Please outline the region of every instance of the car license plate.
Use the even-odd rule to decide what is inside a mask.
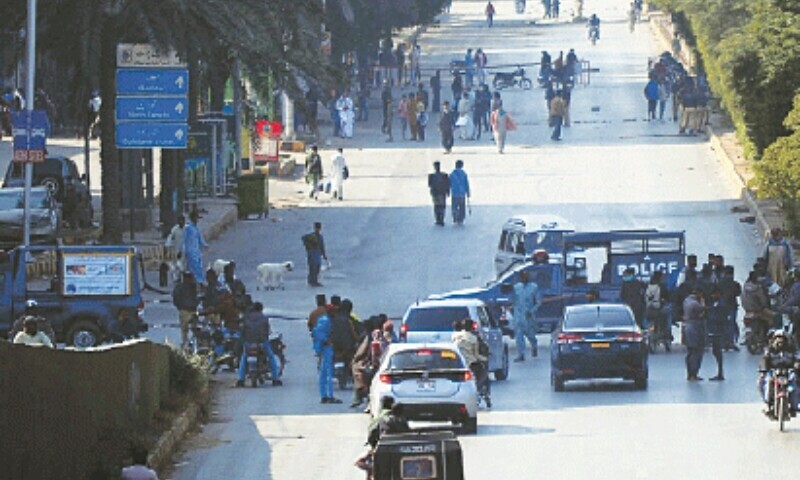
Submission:
[[[610,343],[605,342],[603,343],[593,343],[592,342],[591,347],[596,349],[599,348],[610,348]]]
[[[421,392],[435,392],[436,390],[436,383],[433,381],[419,381],[417,382],[418,386],[418,391]]]

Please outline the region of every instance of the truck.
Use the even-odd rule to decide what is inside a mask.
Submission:
[[[27,301],[34,300],[37,305],[36,314],[47,318],[55,333],[57,342],[80,348],[92,347],[107,341],[117,341],[134,337],[148,329],[143,317],[144,303],[142,293],[144,279],[142,258],[132,246],[63,246],[57,245],[22,247],[0,253],[0,334],[4,339],[11,330],[15,320],[25,314]],[[55,272],[48,278],[33,278],[28,276],[28,264],[33,261],[54,262]]]
[[[602,232],[576,232],[570,229],[557,230],[555,237],[553,223],[545,223],[541,232],[529,229],[524,234],[530,238],[539,238],[539,244],[547,254],[548,261],[537,263],[523,250],[497,277],[482,287],[459,290],[428,296],[430,300],[476,298],[484,302],[493,316],[499,320],[509,334],[508,322],[504,320],[506,308],[513,304],[513,285],[518,282],[521,271],[529,271],[530,280],[538,285],[542,298],[542,303],[537,313],[537,328],[540,333],[551,333],[556,328],[566,306],[587,303],[589,291],[599,295],[598,301],[619,303],[623,272],[631,267],[639,279],[647,283],[654,271],[661,271],[667,280],[669,288],[674,288],[679,272],[685,268],[685,231],[661,231],[654,229],[630,230],[614,230]],[[510,234],[504,231],[504,240]]]

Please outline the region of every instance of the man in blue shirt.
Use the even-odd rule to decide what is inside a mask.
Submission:
[[[455,164],[455,168],[450,175],[451,198],[451,207],[454,224],[459,225],[463,224],[465,217],[465,210],[466,198],[470,196],[470,187],[467,173],[463,169],[463,160],[457,160]]]
[[[536,336],[537,328],[535,314],[541,304],[541,299],[537,284],[529,280],[529,273],[523,270],[520,274],[520,282],[516,283],[513,288],[514,292],[513,301],[513,318],[515,330],[515,337],[518,354],[514,361],[519,362],[524,361],[524,354],[526,345],[525,340],[526,336],[531,345],[533,358],[538,356],[538,345]]]
[[[312,331],[313,347],[316,355],[320,358],[319,371],[319,391],[321,399],[321,403],[325,404],[334,403],[341,403],[343,402],[333,396],[334,349],[331,340],[331,329],[332,323],[329,314],[325,313],[318,317],[316,325]]]

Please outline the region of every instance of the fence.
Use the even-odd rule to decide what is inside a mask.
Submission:
[[[0,342],[0,462],[3,478],[14,479],[57,478],[88,478],[90,472],[109,461],[113,463],[122,457],[107,459],[110,449],[126,447],[127,434],[143,431],[169,393],[169,352],[167,347],[140,340],[125,344],[88,351],[63,351],[29,347]]]

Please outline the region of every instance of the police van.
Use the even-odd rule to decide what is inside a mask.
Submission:
[[[556,263],[563,261],[564,241],[564,235],[575,231],[575,227],[570,222],[556,215],[517,215],[508,219],[503,226],[495,257],[495,272],[498,277],[514,265],[531,260],[533,254],[538,250],[545,250],[549,255],[551,262]]]

